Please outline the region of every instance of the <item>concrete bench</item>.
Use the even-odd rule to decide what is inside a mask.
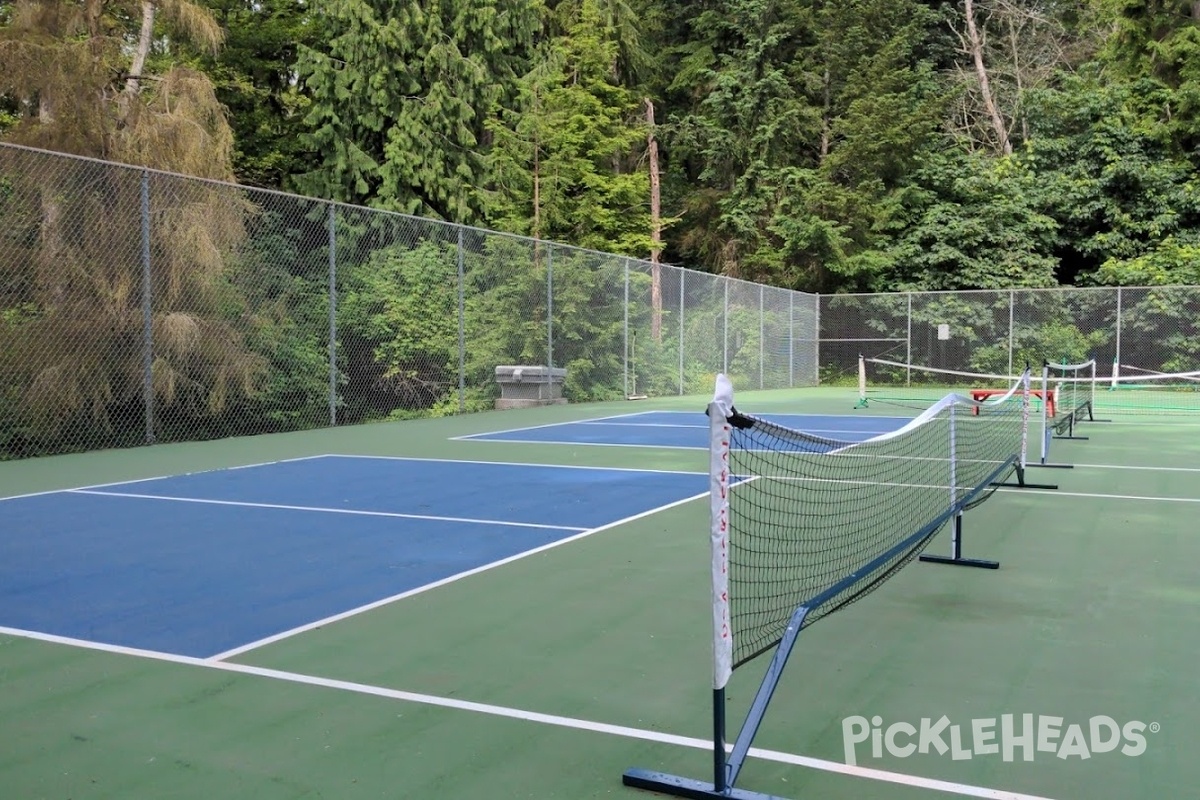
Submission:
[[[508,409],[568,403],[561,393],[567,372],[565,368],[555,368],[539,365],[506,365],[495,367],[495,378],[501,389],[501,397],[496,400],[495,408],[500,409]]]

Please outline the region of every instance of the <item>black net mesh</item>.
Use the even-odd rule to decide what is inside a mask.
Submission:
[[[980,403],[958,394],[949,394],[898,431],[858,443],[813,436],[757,416],[738,414],[731,418],[729,511],[729,598],[735,668],[777,645],[796,609],[807,606],[804,627],[866,595],[915,557],[948,520],[981,501],[1022,462],[1028,419],[1028,373],[1004,396]]]

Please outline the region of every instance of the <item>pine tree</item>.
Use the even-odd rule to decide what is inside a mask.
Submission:
[[[2,169],[9,183],[2,210],[12,235],[0,261],[7,274],[0,302],[0,391],[21,396],[22,426],[29,437],[52,438],[71,428],[104,431],[142,395],[140,339],[143,331],[139,181],[131,171],[32,157],[19,151],[5,151]],[[232,133],[208,78],[175,61],[170,43],[188,37],[198,47],[215,49],[224,37],[208,11],[186,0],[113,0],[81,4],[65,0],[17,1],[0,33],[0,91],[19,112],[6,138],[26,145],[218,179],[231,179]],[[263,364],[247,348],[229,309],[236,304],[224,283],[231,254],[244,238],[246,208],[216,187],[155,179],[151,192],[154,219],[149,246],[153,268],[153,388],[160,404],[185,416],[220,412],[233,397],[250,393]]]
[[[463,222],[478,220],[482,207],[476,188],[485,178],[486,122],[496,109],[513,102],[518,76],[524,72],[536,18],[531,0],[436,0],[424,4],[398,0],[332,0],[313,15],[323,46],[301,48],[297,72],[312,101],[306,120],[310,132],[305,143],[319,154],[319,166],[296,181],[305,192],[340,200],[366,203]]]

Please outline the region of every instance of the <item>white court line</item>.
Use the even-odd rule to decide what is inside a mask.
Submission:
[[[1112,418],[1106,418],[1102,420],[1082,420],[1081,424],[1089,428],[1100,428],[1113,425],[1154,426],[1166,426],[1190,428],[1200,426],[1200,420],[1196,420],[1197,413],[1192,411],[1171,415],[1145,415],[1140,419],[1131,419],[1123,418],[1121,414],[1102,409],[1096,409],[1096,415],[1103,416],[1108,413]]]
[[[705,472],[623,467],[612,467],[591,465],[553,464],[526,462],[475,460],[376,455],[364,454],[327,454],[321,457],[355,459],[372,459],[394,461],[434,462],[443,463],[507,466],[617,472],[625,472],[682,475],[709,475]]]
[[[659,412],[651,411],[643,411],[592,418],[588,418],[584,420],[574,420],[528,426],[469,434],[448,438],[452,441],[472,440],[476,437],[505,433],[510,433],[556,427],[586,421],[610,420],[628,418]]]
[[[585,420],[574,424],[594,426],[630,427],[643,428],[675,428],[698,429],[709,429],[709,425],[697,424],[663,423],[644,423],[618,422],[595,420]]]
[[[712,741],[686,736],[445,697],[230,662],[209,660],[94,642],[0,626],[0,634],[128,656],[257,677],[423,705],[477,713],[556,727],[703,750],[712,751]],[[854,765],[766,749],[751,747],[748,755],[753,758],[865,779],[988,800],[1050,800],[1044,797],[929,778]]]
[[[996,491],[1007,492],[1041,494],[1098,499],[1124,500],[1131,501],[1156,501],[1167,502],[1200,503],[1200,497],[1180,497],[1129,495],[1097,493],[1075,492],[1056,490],[1048,490],[1029,488],[1023,488],[1015,487],[998,487]]]
[[[68,491],[74,494],[84,494],[101,496],[229,506],[327,513],[433,521],[441,521],[499,526],[580,532],[588,529],[572,526],[550,525],[499,520],[413,514],[405,513],[317,507],[212,499],[80,489]]]
[[[708,446],[695,446],[673,445],[623,443],[601,442],[585,442],[558,440],[510,439],[486,439],[481,438],[473,440],[489,443],[510,444],[548,444],[560,446],[585,446],[608,447],[631,447],[657,449],[700,450],[708,450]],[[499,434],[508,432],[495,432]]]
[[[346,619],[463,579],[587,537],[674,507],[709,496],[707,491],[609,523],[509,556],[380,600],[237,647],[209,657],[208,661],[221,661],[311,630]]]
[[[1200,473],[1200,468],[1174,467],[1146,466],[1118,465],[1104,464],[1074,463],[1075,468],[1107,469],[1118,470],[1163,471],[1170,472],[1195,472]]]
[[[796,418],[829,418],[866,419],[884,419],[901,420],[907,422],[913,418],[908,416],[882,415],[868,414],[864,415],[831,413],[825,414],[765,410],[761,411],[747,412],[757,417],[782,416]],[[645,414],[651,413],[681,415],[691,415],[697,413],[703,413],[703,411],[697,412],[674,410],[661,410],[657,411],[639,412]]]
[[[318,454],[256,463],[223,467],[215,467],[210,469],[135,479],[41,491],[4,497],[0,497],[0,502],[61,493],[104,488],[187,476],[204,474],[229,470],[243,469],[324,458],[328,456],[324,454]]]
[[[1200,503],[1200,497],[1147,496],[1078,492],[1043,489],[1027,488],[1014,486],[995,486],[995,490],[1000,492],[1041,494],[1098,499]],[[913,488],[943,490],[950,490],[950,485],[932,484],[913,484],[864,480],[779,476],[753,476],[767,478],[772,480],[802,483],[818,483],[854,486],[878,486],[898,488]],[[971,489],[976,487],[962,486],[959,489]]]

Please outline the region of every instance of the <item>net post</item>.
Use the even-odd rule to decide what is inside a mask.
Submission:
[[[951,541],[951,552],[949,556],[939,556],[923,554],[919,557],[921,561],[926,562],[995,569],[999,568],[999,563],[995,561],[974,559],[966,559],[962,557],[962,529],[963,501],[959,496],[957,465],[958,458],[957,449],[957,402],[949,406],[949,481],[950,499],[949,512],[952,516]]]
[[[679,797],[721,800],[778,800],[766,795],[735,789],[736,769],[731,768],[732,758],[727,755],[725,743],[726,723],[725,688],[733,670],[733,647],[728,590],[730,455],[732,427],[728,417],[733,414],[732,391],[722,373],[718,378],[718,389],[706,410],[709,420],[710,547],[711,551],[713,626],[713,771],[711,783],[637,768],[626,770],[621,781],[627,786]],[[760,687],[756,702],[762,700],[756,721],[747,720],[740,733],[734,751],[744,758],[774,687],[773,681],[763,700],[764,687]],[[778,671],[782,672],[782,662],[777,651],[775,662],[781,662]],[[793,643],[800,626],[789,638]]]
[[[714,787],[719,793],[726,789],[727,771],[725,745],[725,714],[724,691],[732,672],[733,647],[729,603],[729,510],[731,426],[727,416],[733,412],[732,390],[727,397],[721,397],[720,383],[716,395],[708,407],[709,425],[710,542],[713,634]]]
[[[1041,420],[1041,450],[1039,463],[1030,465],[1041,468],[1066,469],[1073,469],[1075,465],[1051,463],[1048,459],[1050,442],[1052,438],[1051,427],[1048,415],[1049,381],[1049,361],[1043,360],[1041,387],[1042,399],[1040,416]]]
[[[1047,463],[1049,442],[1048,404],[1049,390],[1049,365],[1048,361],[1044,361],[1042,371],[1042,380],[1041,384],[1042,394],[1041,414],[1042,428],[1041,461],[1043,465]]]
[[[1096,360],[1093,358],[1090,365],[1089,402],[1088,410],[1089,414],[1089,420],[1093,419],[1093,414],[1095,399],[1096,377]]]
[[[1022,412],[1021,435],[1020,467],[1023,471],[1027,464],[1029,417],[1031,401],[1031,374],[1029,364],[1026,362],[1026,368],[1022,375]]]
[[[724,792],[727,788],[727,769],[725,745],[726,714],[725,695],[725,688],[715,688],[713,692],[713,786],[716,793]]]
[[[868,403],[866,393],[866,374],[865,359],[863,355],[859,353],[858,360],[858,382],[859,400],[855,407],[860,408],[868,407]]]
[[[1112,419],[1101,419],[1095,417],[1096,392],[1098,384],[1097,370],[1098,362],[1093,358],[1091,366],[1091,384],[1090,399],[1088,409],[1088,422],[1112,422]]]

